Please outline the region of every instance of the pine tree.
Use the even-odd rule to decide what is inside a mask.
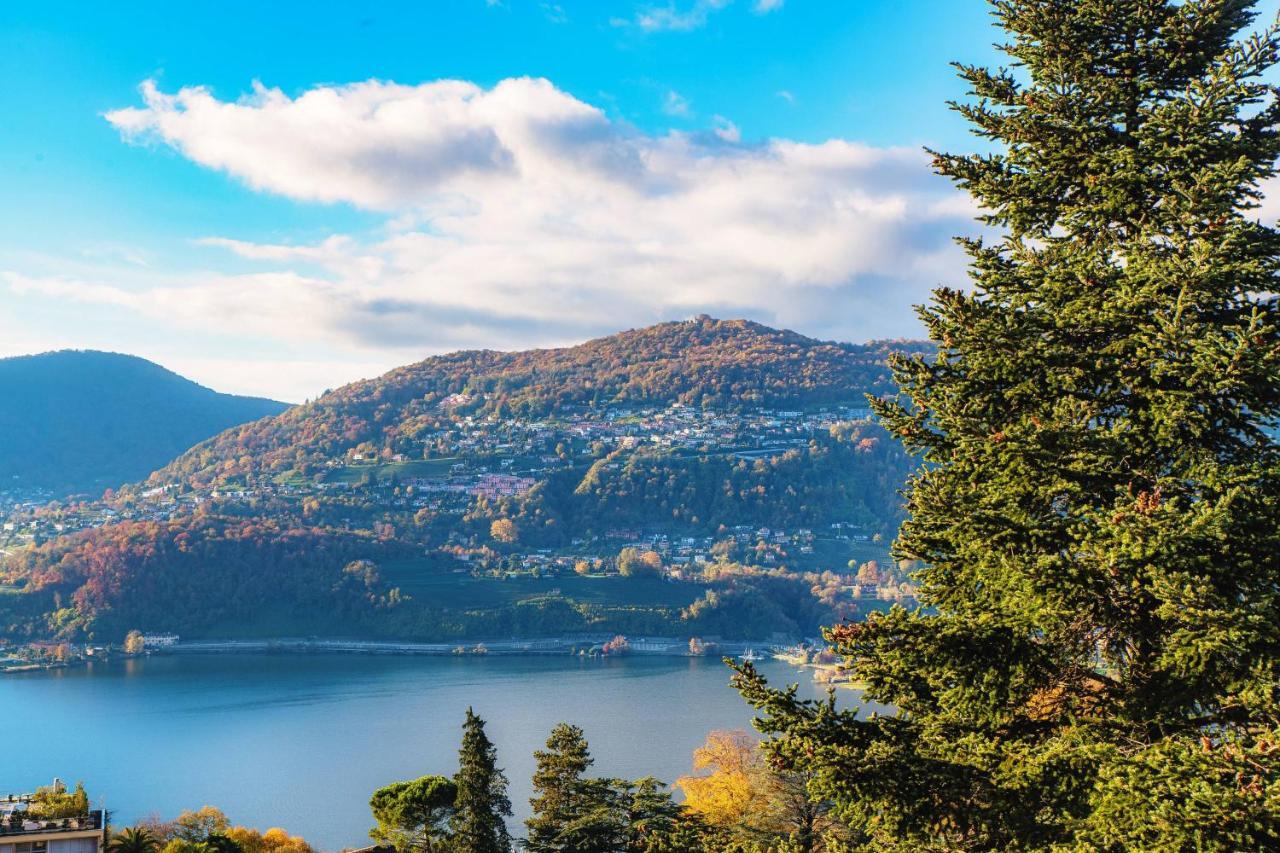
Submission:
[[[590,808],[586,796],[584,774],[593,763],[583,729],[566,723],[560,723],[554,727],[546,743],[546,749],[534,752],[536,767],[533,777],[534,796],[530,801],[534,814],[525,822],[528,830],[526,849],[539,853],[580,849],[577,838],[569,830]]]
[[[381,844],[393,847],[402,853],[427,853],[448,849],[447,827],[457,796],[456,784],[444,777],[434,775],[393,783],[376,790],[370,800],[370,809],[377,824],[370,832],[370,837]]]
[[[669,789],[655,777],[643,777],[633,782],[614,780],[614,787],[619,793],[620,804],[625,811],[624,821],[628,828],[628,850],[643,851],[669,848],[677,843],[685,824],[690,822],[684,809],[675,802]]]
[[[452,849],[462,853],[504,853],[511,850],[511,840],[503,818],[512,816],[511,805],[506,793],[507,779],[496,763],[496,749],[485,733],[483,720],[468,707],[463,728],[463,737],[459,755],[459,770],[454,778],[457,794],[450,822]]]
[[[815,770],[812,793],[832,800],[875,849],[1255,850],[1280,848],[1280,463],[1273,432],[1280,409],[1280,336],[1276,300],[1280,237],[1253,213],[1279,154],[1277,91],[1261,79],[1278,58],[1276,30],[1237,40],[1254,16],[1248,0],[997,0],[993,14],[1007,35],[1008,68],[957,67],[974,99],[954,106],[989,146],[989,154],[935,154],[936,169],[973,195],[994,237],[961,241],[972,261],[973,290],[940,289],[921,314],[939,353],[894,364],[903,395],[875,406],[884,421],[925,463],[907,487],[910,516],[895,545],[897,557],[919,561],[924,610],[894,612],[827,632],[871,697],[898,712],[860,720],[850,711],[771,690],[749,666],[739,671],[739,688],[762,713],[773,762]]]

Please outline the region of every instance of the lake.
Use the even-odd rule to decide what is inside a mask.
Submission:
[[[67,781],[83,780],[95,804],[107,807],[120,827],[152,813],[166,817],[210,803],[223,809],[235,823],[258,827],[281,826],[327,851],[367,844],[369,794],[384,783],[432,773],[453,774],[465,708],[471,706],[484,718],[508,777],[517,822],[527,816],[534,752],[557,722],[568,721],[584,728],[596,761],[595,774],[633,778],[652,774],[668,782],[690,771],[690,754],[712,729],[749,728],[752,712],[728,685],[729,670],[715,659],[647,658],[582,659],[567,657],[386,657],[331,655],[205,655],[153,657],[71,669],[0,677],[4,745],[0,753],[0,793],[29,790],[57,776]],[[807,673],[771,660],[760,665],[774,683],[799,682],[804,695],[821,696]]]

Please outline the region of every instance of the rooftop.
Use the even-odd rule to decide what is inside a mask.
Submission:
[[[34,798],[32,794],[0,795],[0,838],[8,836],[89,831],[101,830],[103,826],[103,812],[99,810],[92,810],[82,815],[52,818],[34,816],[28,813]]]
[[[46,819],[27,817],[24,811],[13,811],[6,814],[0,814],[0,838],[18,835],[49,834],[101,830],[103,825],[103,812],[95,809],[86,815],[75,817]]]

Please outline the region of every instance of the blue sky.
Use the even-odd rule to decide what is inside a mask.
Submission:
[[[971,228],[968,204],[927,172],[919,147],[970,148],[974,143],[943,102],[964,95],[947,61],[990,61],[995,37],[985,4],[974,0],[699,0],[600,2],[422,0],[391,3],[5,3],[0,9],[0,290],[0,356],[72,346],[142,354],[217,388],[294,400],[429,354],[458,348],[550,345],[699,312],[750,317],[823,337],[855,340],[916,334],[910,307],[939,283],[963,284],[963,272],[948,237]]]

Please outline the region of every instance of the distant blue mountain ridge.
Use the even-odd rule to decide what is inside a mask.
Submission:
[[[99,493],[106,488],[142,479],[192,446],[228,428],[284,411],[289,405],[273,400],[218,393],[143,358],[110,352],[65,350],[48,353],[0,359],[0,490],[46,490],[60,496],[78,493]]]

